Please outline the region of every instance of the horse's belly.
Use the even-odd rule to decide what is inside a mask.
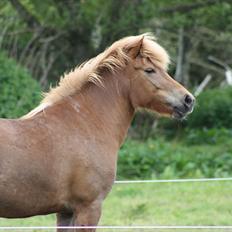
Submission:
[[[58,207],[54,205],[53,206],[48,203],[47,205],[39,206],[37,205],[35,201],[31,201],[31,199],[28,199],[28,202],[20,202],[19,199],[13,199],[10,197],[4,198],[0,197],[0,217],[9,218],[21,218],[33,216],[38,215],[43,215],[53,213],[58,211]]]
[[[49,178],[46,179],[38,176],[32,178],[31,175],[21,177],[22,172],[18,172],[18,176],[4,175],[4,174],[0,175],[0,217],[15,218],[20,218],[57,212],[59,208],[58,192],[56,188],[48,181]]]

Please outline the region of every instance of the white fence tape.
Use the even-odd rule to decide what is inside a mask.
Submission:
[[[166,183],[183,182],[204,182],[221,181],[231,181],[232,179],[232,177],[227,177],[229,178],[209,178],[193,179],[183,179],[161,180],[129,180],[115,181],[115,184],[125,184],[148,183]]]
[[[134,225],[136,226],[87,226],[83,227],[79,226],[62,227],[48,226],[42,226],[20,227],[0,227],[0,230],[29,230],[38,229],[42,230],[57,229],[123,229],[121,230],[128,229],[172,229],[211,229],[216,230],[221,229],[225,230],[230,229],[231,231],[232,227],[232,226],[155,226],[149,225],[151,226]]]

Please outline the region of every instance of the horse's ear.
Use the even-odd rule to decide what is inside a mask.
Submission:
[[[132,49],[129,49],[129,54],[130,54],[132,58],[136,58],[137,56],[141,54],[143,44],[144,36],[142,36],[142,38],[135,44],[136,45],[130,48]]]

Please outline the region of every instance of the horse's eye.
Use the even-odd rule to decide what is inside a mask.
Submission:
[[[150,74],[155,73],[155,70],[151,68],[148,68],[144,70],[146,73]]]

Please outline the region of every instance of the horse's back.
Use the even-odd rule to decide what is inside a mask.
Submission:
[[[13,141],[15,139],[17,138],[13,135],[16,135],[16,131],[14,125],[16,120],[12,119],[0,119],[0,147],[3,147],[9,143],[9,141]],[[1,157],[1,153],[0,151],[0,155]]]

